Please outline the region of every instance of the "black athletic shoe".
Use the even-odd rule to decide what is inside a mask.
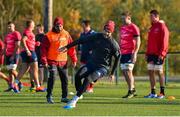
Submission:
[[[50,104],[54,104],[54,102],[52,96],[48,97],[46,97],[47,99],[47,103]]]
[[[13,88],[11,87],[7,88],[9,89],[4,90],[4,92],[8,92],[12,91]]]
[[[121,98],[130,98],[134,97],[134,93],[133,92],[129,90],[127,94]]]
[[[135,96],[133,97],[138,96],[136,90],[134,88],[132,91],[134,95]]]
[[[61,98],[61,102],[68,103],[70,100],[67,98]]]

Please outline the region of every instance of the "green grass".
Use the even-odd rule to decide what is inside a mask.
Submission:
[[[134,116],[132,115],[140,116],[138,115],[145,116],[143,115],[150,116],[156,115],[165,116],[171,116],[176,115],[180,116],[180,83],[171,83],[167,86],[166,91],[167,96],[173,95],[177,98],[171,102],[167,99],[144,99],[143,96],[149,93],[149,82],[138,82],[136,83],[138,94],[137,98],[129,99],[124,99],[120,98],[128,91],[126,89],[127,87],[125,82],[121,82],[117,85],[108,83],[101,82],[96,84],[93,94],[84,94],[84,99],[79,101],[76,108],[69,110],[63,109],[64,103],[60,103],[60,97],[61,93],[60,86],[60,81],[56,80],[54,91],[54,96],[55,104],[47,104],[45,97],[46,93],[32,93],[25,91],[28,89],[26,86],[20,94],[14,94],[13,92],[5,93],[2,91],[7,87],[4,81],[0,80],[0,116],[28,116],[26,115],[33,116],[72,116],[111,116],[124,115]],[[69,91],[75,92],[74,86],[69,85]],[[70,95],[69,98],[73,98]]]

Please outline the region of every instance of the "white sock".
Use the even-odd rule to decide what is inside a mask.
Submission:
[[[80,99],[79,98],[78,96],[74,96],[72,100],[76,102]]]
[[[39,85],[37,85],[37,88],[41,86]]]

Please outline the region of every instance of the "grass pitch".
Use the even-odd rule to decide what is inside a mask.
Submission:
[[[57,79],[55,84],[54,91],[54,98],[55,104],[47,104],[45,96],[46,96],[46,92],[44,93],[40,92],[38,93],[34,93],[28,92],[28,87],[24,87],[21,93],[17,94],[10,92],[6,93],[2,91],[7,88],[6,83],[2,80],[0,80],[0,116],[121,116],[119,115],[128,116],[135,116],[133,115],[140,116],[155,116],[153,115],[162,116],[180,116],[180,83],[176,83],[170,82],[166,88],[166,97],[171,96],[175,96],[177,99],[170,101],[166,98],[167,99],[144,99],[143,96],[149,94],[149,82],[139,82],[141,81],[136,82],[136,87],[138,95],[137,97],[130,99],[122,99],[121,97],[127,93],[127,86],[125,82],[121,82],[117,85],[105,82],[100,82],[95,85],[94,92],[93,94],[89,94],[85,93],[83,100],[79,100],[76,108],[69,110],[62,109],[65,103],[60,103],[61,92],[59,79]],[[73,85],[69,84],[69,92],[75,92],[75,89]],[[71,94],[68,98],[72,98]]]

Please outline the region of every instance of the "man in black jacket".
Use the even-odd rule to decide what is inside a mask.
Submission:
[[[109,21],[105,24],[104,28],[103,33],[97,33],[89,36],[83,37],[66,46],[59,49],[60,52],[66,51],[68,49],[76,45],[86,43],[92,43],[92,50],[91,59],[88,60],[85,66],[81,67],[76,74],[75,83],[77,93],[69,103],[65,106],[63,107],[66,109],[70,109],[75,107],[77,102],[80,97],[86,90],[89,84],[106,75],[111,66],[112,57],[116,58],[115,59],[115,61],[111,71],[110,78],[113,79],[115,70],[117,67],[120,55],[119,51],[119,47],[116,41],[112,38],[112,34],[114,31],[114,29],[115,25],[113,21]],[[84,80],[82,84],[81,81],[83,79],[84,77]]]

